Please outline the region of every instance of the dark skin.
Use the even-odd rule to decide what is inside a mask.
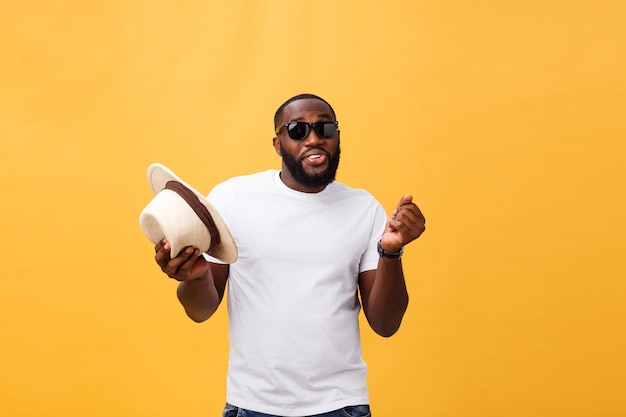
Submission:
[[[194,321],[201,322],[211,317],[223,299],[230,266],[207,262],[198,249],[188,247],[172,260],[169,255],[170,246],[165,238],[155,246],[155,258],[157,263],[168,276],[179,281],[177,295],[187,314]],[[399,328],[408,304],[408,295],[401,260],[380,257],[377,269],[359,273],[358,283],[364,314],[373,330],[381,336],[388,337],[396,333]],[[273,140],[275,150],[280,156],[282,152],[288,152],[302,163],[306,172],[312,174],[323,171],[328,165],[328,156],[339,148],[339,131],[335,137],[327,139],[319,138],[313,129],[305,140],[296,141],[289,138],[284,128]],[[388,220],[381,239],[382,248],[388,252],[396,252],[406,245],[419,237],[425,229],[425,219],[418,207],[414,204],[412,195],[404,195]],[[323,102],[316,99],[302,99],[290,103],[284,110],[280,125],[292,121],[316,122],[326,120],[334,120],[331,109]],[[300,192],[315,193],[322,191],[326,186],[310,188],[296,182],[283,162],[281,173],[281,180],[289,187]]]
[[[313,128],[305,140],[291,140],[284,128],[280,133],[272,139],[275,151],[281,157],[283,152],[287,152],[302,162],[305,171],[311,176],[326,170],[329,164],[328,159],[329,155],[337,151],[339,147],[339,131],[334,138],[320,139]],[[282,121],[279,125],[294,121],[314,122],[323,121],[335,121],[331,110],[324,102],[313,99],[304,99],[293,102],[284,109]],[[322,191],[326,186],[309,188],[294,179],[283,161],[281,172],[281,180],[289,187],[297,191],[308,193],[316,193]],[[320,158],[312,159],[307,156],[317,155]]]

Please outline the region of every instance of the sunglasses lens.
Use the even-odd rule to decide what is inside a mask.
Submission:
[[[310,129],[308,124],[304,122],[292,122],[287,124],[288,135],[292,139],[297,140],[301,140],[307,137],[309,133]]]
[[[316,132],[320,138],[332,138],[336,133],[336,123],[334,122],[319,122],[315,124],[315,128]]]
[[[294,140],[302,140],[309,136],[311,125],[315,130],[318,136],[318,137],[326,139],[334,137],[337,132],[337,126],[336,122],[327,121],[308,124],[310,123],[302,122],[291,122],[286,124],[287,131],[290,138]]]

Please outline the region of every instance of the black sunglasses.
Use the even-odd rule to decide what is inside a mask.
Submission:
[[[290,138],[294,140],[303,140],[307,138],[312,128],[315,130],[319,138],[326,139],[334,137],[338,131],[338,121],[322,121],[313,123],[301,122],[290,122],[280,126],[276,130],[277,135],[285,127]]]

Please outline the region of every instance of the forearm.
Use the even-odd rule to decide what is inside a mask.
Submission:
[[[360,274],[359,281],[364,311],[370,325],[378,334],[388,337],[396,333],[399,328],[408,305],[409,298],[403,273],[401,257],[403,247],[419,237],[425,229],[425,218],[417,206],[413,202],[413,197],[407,194],[401,198],[396,208],[388,219],[383,233],[379,242],[379,250],[380,256],[377,271],[365,271]]]
[[[366,315],[371,327],[381,336],[388,337],[396,333],[399,328],[408,305],[408,295],[402,267],[402,261],[399,259],[392,259],[381,257],[376,271],[376,275],[369,293]]]
[[[180,302],[184,308],[187,315],[194,321],[199,323],[204,321],[211,317],[216,310],[220,303],[221,298],[217,290],[212,276],[210,270],[200,278],[180,282],[177,291],[177,295]]]

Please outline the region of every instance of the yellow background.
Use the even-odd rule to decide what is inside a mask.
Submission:
[[[304,92],[319,94],[333,104],[341,124],[343,153],[338,180],[371,191],[390,212],[403,193],[412,193],[427,217],[428,230],[406,250],[405,267],[412,300],[401,331],[387,340],[362,327],[374,416],[410,415],[430,417],[541,416],[626,416],[625,388],[626,208],[624,159],[626,147],[626,1],[223,1],[0,1],[0,276],[0,414],[6,416],[218,416],[223,405],[227,349],[225,308],[202,326],[187,320],[175,298],[175,283],[163,277],[153,261],[153,248],[139,229],[138,214],[151,198],[145,174],[148,164],[161,161],[204,194],[227,177],[281,166],[271,146],[273,112],[287,97]]]

